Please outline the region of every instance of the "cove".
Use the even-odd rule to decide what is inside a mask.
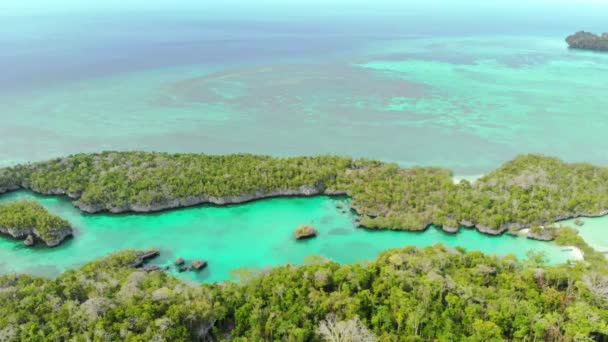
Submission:
[[[69,221],[74,228],[74,237],[56,248],[25,248],[22,242],[4,237],[0,238],[0,274],[16,272],[47,276],[55,276],[68,269],[73,268],[117,250],[132,248],[160,248],[161,256],[152,262],[169,266],[178,256],[188,260],[196,258],[209,260],[209,267],[199,273],[192,272],[174,273],[178,277],[199,282],[210,282],[231,279],[230,271],[239,268],[259,268],[288,264],[301,264],[306,256],[316,254],[344,263],[371,259],[385,249],[412,245],[421,247],[440,243],[493,254],[512,254],[524,259],[527,252],[533,250],[544,252],[551,263],[565,262],[571,255],[555,244],[505,235],[494,237],[481,234],[474,230],[463,229],[459,234],[451,235],[432,227],[425,232],[373,231],[358,228],[353,224],[354,214],[335,207],[348,199],[322,196],[306,198],[279,198],[262,200],[240,205],[222,207],[202,206],[151,214],[130,214],[118,215],[81,213],[64,197],[42,196],[24,190],[0,196],[0,201],[28,198],[37,200],[50,211]],[[297,242],[293,237],[294,228],[303,223],[313,223],[319,233],[317,238]]]
[[[579,232],[579,234],[587,243],[591,247],[600,252],[604,252],[608,257],[608,234],[606,234],[608,226],[608,216],[603,216],[601,217],[582,217],[577,218],[585,223],[581,226],[577,226],[575,223],[576,219],[571,219],[559,222],[559,224],[576,228]]]

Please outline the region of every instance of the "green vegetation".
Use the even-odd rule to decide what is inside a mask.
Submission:
[[[0,188],[9,189],[23,187],[47,194],[67,194],[78,199],[75,204],[85,211],[151,211],[204,203],[236,203],[271,196],[330,194],[348,194],[352,199],[352,205],[360,215],[360,224],[368,228],[414,230],[424,230],[430,223],[442,226],[447,230],[457,230],[459,225],[475,226],[483,232],[495,234],[527,227],[545,225],[564,218],[579,216],[602,215],[608,213],[608,168],[579,163],[569,164],[558,159],[539,155],[523,155],[509,162],[472,184],[466,181],[454,184],[449,170],[432,167],[402,168],[394,164],[332,156],[276,158],[266,156],[242,155],[215,156],[196,154],[177,154],[134,152],[106,152],[98,154],[82,154],[40,163],[23,165],[0,170]]]
[[[566,41],[569,45],[572,48],[589,50],[602,51],[608,51],[608,33],[605,33],[600,36],[595,34],[583,31],[580,31],[573,35],[567,37]]]
[[[200,340],[241,341],[332,341],[331,336],[351,336],[346,341],[415,341],[419,340],[458,341],[585,341],[608,336],[608,282],[606,263],[578,263],[545,267],[540,256],[523,263],[510,256],[502,258],[437,245],[426,249],[407,248],[384,251],[376,260],[362,264],[342,265],[318,257],[306,266],[286,266],[244,275],[239,283],[229,282],[199,286],[187,285],[162,272],[147,272],[129,267],[138,257],[135,251],[120,252],[65,273],[54,280],[18,275],[0,276],[0,341],[88,340],[109,341],[177,341]]]
[[[563,246],[574,246],[579,248],[584,253],[584,257],[585,261],[591,265],[595,269],[600,269],[606,266],[606,256],[603,254],[590,247],[578,233],[576,230],[569,227],[561,227],[557,229],[557,236],[555,240],[556,243]],[[605,270],[608,272],[608,269]]]
[[[437,168],[402,168],[393,164],[331,156],[286,158],[246,155],[217,156],[134,152],[107,152],[99,154],[83,154],[41,163],[22,165],[0,170],[0,192],[21,187],[48,194],[69,194],[81,208],[93,211],[157,210],[206,202],[230,203],[271,196],[348,193],[364,227],[419,230],[433,223],[449,228],[472,225],[489,234],[531,226],[533,235],[555,237],[557,244],[578,246],[585,254],[585,261],[547,267],[542,255],[532,254],[524,263],[511,256],[502,258],[440,246],[419,249],[411,247],[385,251],[375,260],[363,264],[341,265],[320,257],[308,257],[306,266],[285,266],[263,271],[234,270],[240,281],[200,285],[186,284],[162,272],[131,268],[142,261],[141,252],[122,251],[51,280],[24,275],[0,276],[0,341],[92,340],[159,341],[209,340],[230,341],[331,341],[340,335],[350,341],[586,341],[608,339],[608,266],[604,256],[594,251],[570,228],[549,229],[540,227],[568,217],[606,214],[608,207],[608,169],[580,163],[570,165],[557,159],[538,155],[519,156],[472,184],[466,181],[454,185],[449,170]],[[25,201],[0,206],[0,225],[22,233],[36,227],[42,239],[52,237],[53,228],[66,227],[68,223],[47,213],[39,204]]]
[[[52,246],[61,242],[67,235],[71,235],[71,230],[68,222],[50,213],[43,207],[35,201],[25,200],[0,204],[0,231],[16,238],[23,238],[29,235],[35,236]]]

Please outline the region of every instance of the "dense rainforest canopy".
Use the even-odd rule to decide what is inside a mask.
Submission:
[[[130,267],[138,255],[133,251],[119,252],[76,270],[67,271],[55,280],[22,275],[0,276],[0,341],[86,341],[183,341],[194,340],[257,341],[335,341],[328,337],[339,333],[356,337],[344,341],[415,341],[419,340],[458,341],[586,341],[608,337],[608,282],[605,261],[546,266],[541,255],[531,255],[529,261],[521,262],[510,256],[502,258],[438,245],[422,249],[410,247],[385,251],[376,260],[360,264],[342,265],[317,257],[311,257],[305,266],[286,266],[265,270],[240,271],[239,283],[197,284],[184,283],[160,271],[147,272]]]
[[[199,154],[177,154],[142,152],[106,152],[97,154],[79,154],[46,162],[21,165],[0,170],[0,191],[23,188],[46,194],[67,194],[76,199],[75,204],[86,211],[151,211],[203,203],[227,204],[272,196],[330,194],[348,194],[352,199],[352,206],[360,215],[360,225],[370,228],[412,230],[423,230],[431,223],[455,232],[460,225],[474,227],[484,232],[495,234],[506,230],[546,224],[569,217],[606,214],[608,207],[608,168],[581,163],[568,164],[556,158],[539,155],[522,155],[486,175],[474,183],[463,181],[455,185],[450,170],[433,167],[402,168],[395,164],[333,156],[279,158],[244,154],[220,156]]]
[[[54,245],[64,239],[66,234],[71,234],[71,229],[68,222],[59,217],[48,212],[45,208],[35,201],[25,200],[4,203],[0,203],[0,230],[16,238],[21,238],[31,234],[42,240],[50,245]]]

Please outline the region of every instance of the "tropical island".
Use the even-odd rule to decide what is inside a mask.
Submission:
[[[148,261],[158,256],[160,249],[120,251],[65,273],[54,279],[23,274],[0,275],[0,339],[8,341],[67,340],[268,341],[332,341],[331,336],[346,335],[357,341],[432,340],[510,341],[543,340],[547,341],[596,340],[608,337],[608,264],[604,255],[590,248],[573,228],[546,229],[545,224],[571,217],[604,215],[608,206],[608,169],[582,163],[566,163],[558,159],[539,155],[521,155],[473,183],[466,181],[455,183],[449,170],[432,167],[403,168],[394,164],[332,156],[280,158],[249,155],[212,156],[199,154],[176,154],[137,152],[108,152],[82,155],[0,169],[0,190],[4,192],[27,188],[38,193],[70,196],[78,208],[88,212],[148,212],[208,203],[221,205],[277,196],[348,195],[353,207],[360,215],[361,225],[370,229],[422,230],[432,223],[442,225],[446,231],[457,232],[460,226],[473,227],[490,235],[529,227],[532,238],[553,239],[558,245],[575,247],[584,252],[584,260],[549,266],[543,254],[531,252],[524,262],[512,256],[502,257],[438,245],[425,248],[408,247],[383,251],[373,262],[340,264],[324,258],[311,256],[303,266],[289,265],[260,270],[239,270],[234,281],[200,285],[180,281]],[[44,216],[44,208],[34,202],[12,202],[4,205],[7,218],[26,207],[29,219]],[[189,267],[182,257],[172,263],[179,270],[206,268],[206,260],[194,259]],[[52,228],[67,224],[48,217],[18,227],[30,227],[41,222],[53,222]],[[295,233],[312,233],[313,226],[303,224]],[[11,222],[27,222],[20,217]]]
[[[608,168],[582,163],[567,163],[556,158],[533,154],[519,156],[472,183],[465,180],[455,184],[450,170],[436,167],[420,167],[404,168],[394,164],[335,156],[297,157],[283,158],[244,154],[228,155],[176,154],[145,152],[105,152],[94,154],[80,154],[48,161],[0,169],[0,193],[20,189],[28,189],[41,194],[59,194],[71,197],[77,207],[86,212],[150,212],[208,203],[217,205],[236,204],[264,198],[286,196],[347,195],[352,199],[351,208],[359,214],[358,225],[370,229],[423,230],[433,224],[449,232],[456,232],[462,227],[475,228],[481,232],[494,235],[536,226],[546,226],[560,220],[585,216],[601,216],[608,213]]]
[[[0,204],[0,233],[6,234],[16,239],[24,239],[25,246],[33,246],[36,240],[42,240],[47,246],[52,247],[59,245],[65,239],[73,234],[72,229],[68,222],[55,215],[51,214],[42,206],[35,201],[25,200]]]
[[[598,35],[588,32],[580,31],[575,34],[567,37],[566,40],[570,48],[589,50],[600,51],[608,51],[608,33],[603,33],[602,35]]]
[[[126,251],[118,252],[52,279],[21,275],[0,275],[0,335],[3,341],[71,340],[184,341],[334,341],[330,337],[336,334],[348,334],[352,341],[440,340],[509,341],[541,340],[546,341],[585,341],[600,340],[608,336],[607,265],[570,230],[559,236],[559,243],[575,243],[589,251],[584,262],[551,266],[545,265],[542,255],[531,255],[524,263],[511,256],[502,258],[438,245],[421,249],[410,247],[384,251],[376,260],[362,264],[338,264],[323,258],[314,258],[305,266],[282,266],[261,272],[253,270],[243,274],[236,282],[196,285],[188,285],[159,270],[142,268],[143,257],[154,257],[150,252]]]

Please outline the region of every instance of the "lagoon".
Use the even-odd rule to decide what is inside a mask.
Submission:
[[[505,235],[496,237],[483,235],[473,230],[462,229],[459,234],[451,235],[432,227],[425,232],[373,231],[358,228],[353,224],[354,214],[335,207],[348,199],[322,196],[306,198],[278,198],[225,207],[201,206],[150,214],[86,214],[73,207],[69,200],[62,197],[37,195],[26,191],[19,191],[0,196],[0,201],[28,198],[37,200],[50,211],[68,220],[75,228],[75,236],[56,248],[25,248],[22,242],[4,237],[0,239],[0,274],[15,272],[47,276],[54,276],[112,252],[128,248],[160,248],[161,256],[152,262],[169,266],[178,256],[188,260],[199,258],[209,260],[209,267],[199,273],[189,272],[179,274],[171,269],[176,276],[198,282],[211,282],[231,279],[231,271],[240,268],[259,268],[288,264],[302,264],[307,255],[320,255],[338,262],[354,262],[372,259],[385,249],[408,246],[428,246],[438,243],[499,255],[512,254],[524,259],[528,250],[543,251],[551,263],[565,262],[572,256],[556,244]],[[303,223],[312,223],[320,233],[316,238],[297,242],[293,237],[294,228]]]
[[[604,216],[600,217],[582,217],[578,219],[585,223],[582,226],[578,226],[574,223],[577,219],[572,219],[559,222],[559,224],[567,226],[574,227],[579,231],[579,235],[593,248],[598,251],[608,253],[608,234],[606,233],[608,230],[608,216]]]

